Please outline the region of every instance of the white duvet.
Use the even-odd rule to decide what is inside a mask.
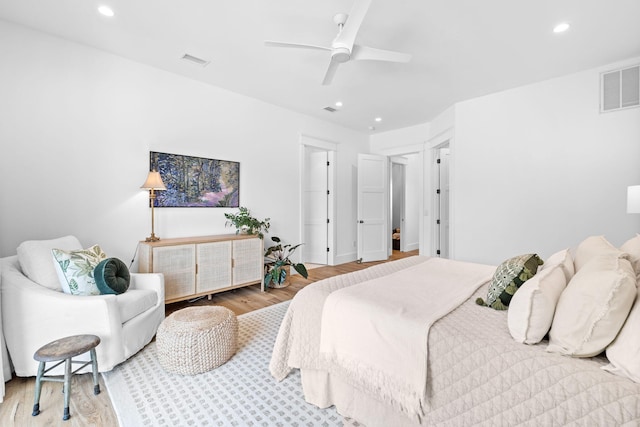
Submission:
[[[320,353],[332,366],[332,372],[351,384],[373,395],[413,417],[422,417],[426,394],[428,346],[428,335],[431,325],[465,301],[482,285],[489,281],[496,267],[456,261],[439,258],[429,258],[418,264],[378,278],[366,281],[335,291],[328,296],[324,304],[321,325]]]

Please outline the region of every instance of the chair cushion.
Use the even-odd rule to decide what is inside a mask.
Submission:
[[[120,313],[121,322],[124,323],[156,305],[158,301],[158,294],[154,291],[146,289],[131,289],[126,292],[116,296]]]
[[[56,248],[51,250],[56,267],[63,292],[74,295],[100,295],[100,291],[96,284],[94,276],[94,269],[100,262],[106,258],[106,255],[98,245],[95,245],[90,248],[77,250],[67,251]]]
[[[80,241],[74,236],[69,235],[64,237],[48,240],[38,240],[26,241],[20,244],[17,249],[18,260],[23,274],[35,283],[53,290],[62,291],[61,284],[56,269],[55,265],[52,261],[51,249],[56,248],[67,250],[73,250],[82,248]]]
[[[107,259],[100,261],[94,270],[94,278],[97,286],[101,294],[122,294],[128,289],[130,282],[130,273],[125,263],[117,258],[107,258]]]

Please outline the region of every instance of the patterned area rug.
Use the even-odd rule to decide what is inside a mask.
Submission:
[[[157,426],[327,426],[360,425],[344,418],[336,412],[334,407],[321,409],[305,402],[300,383],[300,375],[298,369],[279,384],[270,374],[268,367],[277,332],[289,302],[285,302],[239,316],[239,348],[237,353],[225,364],[209,372],[192,376],[185,376],[165,372],[157,360],[156,345],[152,342],[136,355],[110,372],[102,374],[121,427]]]

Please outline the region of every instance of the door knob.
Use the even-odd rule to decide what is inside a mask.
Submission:
[[[360,222],[361,224],[365,222],[363,220],[359,220],[359,224]]]

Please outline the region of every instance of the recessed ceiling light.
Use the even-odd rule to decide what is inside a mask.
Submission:
[[[562,22],[555,26],[553,30],[554,33],[562,33],[566,31],[570,28],[570,24],[566,22]]]
[[[338,102],[335,102],[335,106],[338,107],[342,107],[343,105],[344,104],[340,101],[336,101]]]
[[[109,17],[113,17],[114,16],[114,12],[110,7],[103,5],[98,8],[99,13],[100,13],[105,16]]]
[[[381,122],[382,118],[380,117],[376,117],[375,120],[377,122]]]

